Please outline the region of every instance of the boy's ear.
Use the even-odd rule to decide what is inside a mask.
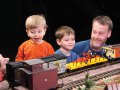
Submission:
[[[44,33],[43,36],[46,34],[46,28],[43,33]]]
[[[47,30],[48,29],[45,29],[45,34]]]
[[[29,38],[29,34],[27,30],[26,31],[26,32]]]
[[[46,28],[44,31],[44,36],[46,33]]]
[[[59,39],[56,39],[57,44],[60,45],[61,45],[61,43]]]
[[[27,35],[28,33],[28,31],[26,30]]]

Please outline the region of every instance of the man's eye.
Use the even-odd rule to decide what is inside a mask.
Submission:
[[[101,32],[98,34],[102,35],[105,33]]]
[[[93,31],[94,34],[97,32]]]

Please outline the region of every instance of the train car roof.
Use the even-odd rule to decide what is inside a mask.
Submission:
[[[102,48],[112,50],[118,48],[120,48],[120,44],[117,44],[113,45],[105,46]]]
[[[52,54],[54,55],[50,55],[46,57],[41,58],[43,61],[47,62],[58,61],[56,60],[66,59],[66,56],[59,54]]]

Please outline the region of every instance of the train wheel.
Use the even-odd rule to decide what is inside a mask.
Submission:
[[[109,61],[113,61],[113,58],[110,56],[108,56]]]

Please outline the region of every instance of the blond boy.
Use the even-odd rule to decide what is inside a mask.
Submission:
[[[26,30],[27,34],[30,39],[24,42],[19,46],[17,55],[16,56],[16,61],[22,61],[31,59],[44,57],[49,55],[54,54],[54,50],[52,46],[47,42],[44,40],[43,39],[44,36],[46,32],[47,28],[47,26],[45,18],[43,15],[32,15],[28,17],[26,21]]]

